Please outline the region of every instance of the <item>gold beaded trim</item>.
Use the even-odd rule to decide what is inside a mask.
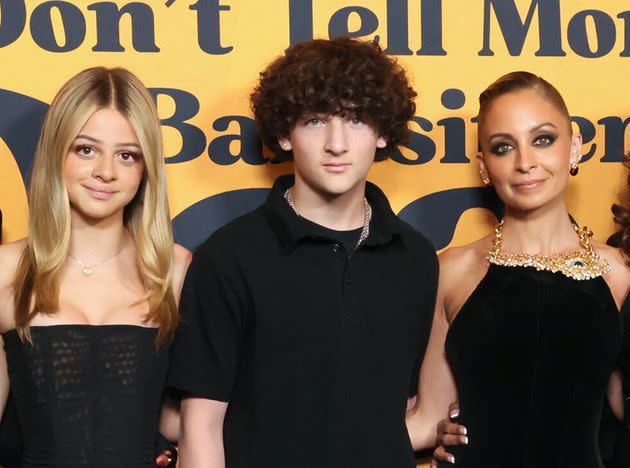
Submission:
[[[581,228],[576,225],[572,225],[579,238],[580,245],[584,250],[576,250],[551,256],[533,255],[525,253],[509,254],[501,252],[503,239],[502,234],[504,221],[503,220],[495,227],[495,236],[492,249],[486,257],[491,264],[506,266],[517,266],[534,267],[538,271],[544,270],[552,272],[560,272],[567,277],[578,280],[586,280],[601,276],[611,270],[609,263],[595,252],[590,243],[593,233],[585,226]]]

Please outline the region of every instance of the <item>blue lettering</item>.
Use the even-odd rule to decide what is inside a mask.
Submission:
[[[51,52],[66,52],[74,50],[82,44],[85,38],[86,32],[86,26],[84,17],[79,8],[67,2],[61,1],[49,1],[41,4],[36,7],[31,15],[30,24],[31,33],[34,41],[42,48]],[[51,19],[51,10],[56,8],[61,16],[63,27],[65,34],[65,42],[62,46],[56,41]]]
[[[571,49],[579,55],[588,58],[597,58],[606,55],[613,49],[616,39],[616,29],[613,19],[603,12],[598,10],[586,10],[578,13],[570,20],[568,27],[568,38]],[[589,45],[588,36],[586,28],[586,18],[592,17],[594,22],[598,44],[597,49],[592,50]]]
[[[408,20],[409,16],[408,9],[408,0],[387,0],[387,47],[384,53],[395,55],[412,55],[412,50],[408,47],[409,39]]]
[[[328,31],[329,37],[332,38],[343,36],[358,37],[364,37],[375,32],[379,24],[377,16],[370,10],[364,7],[355,6],[351,7],[346,7],[339,10],[334,13],[329,22]],[[350,31],[348,21],[350,17],[353,13],[358,15],[360,19],[360,25],[358,29],[354,31]],[[374,39],[378,41],[378,36]]]
[[[217,131],[226,131],[231,122],[237,122],[241,133],[233,134],[223,135],[214,139],[209,145],[208,152],[211,160],[217,164],[224,165],[229,165],[234,163],[241,159],[248,164],[253,165],[260,165],[268,162],[269,158],[265,157],[262,152],[262,143],[257,133],[255,121],[253,119],[242,116],[233,115],[231,116],[224,116],[214,121],[213,128]],[[233,154],[230,149],[230,144],[235,141],[240,142],[240,149],[237,154]]]
[[[126,50],[120,43],[120,33],[119,28],[122,15],[127,14],[131,17],[132,27],[132,42],[135,50],[141,52],[157,52],[161,50],[156,46],[154,34],[155,28],[153,11],[149,6],[143,3],[135,2],[130,3],[120,8],[113,2],[99,2],[88,6],[88,10],[96,11],[97,29],[97,43],[91,50],[98,52],[122,52]]]
[[[464,119],[457,117],[449,117],[437,121],[437,125],[444,127],[445,152],[444,156],[440,159],[440,163],[467,163],[471,161],[466,154],[466,127]],[[464,93],[458,89],[447,89],[442,93],[441,100],[443,106],[448,109],[455,110],[462,108],[466,100]]]
[[[23,0],[0,0],[0,48],[13,43],[22,34],[26,21],[26,8]]]
[[[219,55],[226,54],[233,50],[232,46],[223,47],[221,44],[220,25],[220,15],[221,11],[229,11],[231,6],[221,5],[218,0],[199,0],[188,8],[197,12],[198,42],[201,49],[208,54]]]
[[[560,11],[559,0],[532,0],[524,22],[520,16],[514,0],[484,0],[484,29],[483,49],[477,53],[481,56],[491,56],[495,54],[490,47],[490,40],[491,30],[490,26],[491,10],[494,11],[510,55],[515,56],[520,55],[535,12],[538,7],[538,16],[540,48],[534,55],[539,56],[565,56],[562,46],[560,27]]]
[[[416,154],[418,158],[410,159],[403,155],[399,148],[395,148],[391,155],[391,159],[396,162],[405,165],[419,165],[429,162],[435,156],[436,146],[432,139],[426,135],[411,130],[409,142],[405,146]],[[413,119],[420,127],[423,131],[431,131],[433,127],[432,123],[428,120],[424,118],[415,116]]]
[[[595,127],[591,121],[583,117],[579,116],[572,116],[571,119],[578,126],[580,135],[582,136],[582,145],[589,143],[595,138],[596,132]],[[588,151],[583,153],[582,157],[581,162],[585,162],[592,158],[597,148],[597,143],[593,143]]]
[[[417,55],[428,56],[443,56],[448,54],[442,47],[442,0],[422,0],[421,7],[422,7],[421,26],[421,38],[422,44],[421,48],[417,51]]]
[[[203,153],[206,143],[205,133],[193,125],[186,122],[197,115],[200,107],[198,99],[191,93],[181,90],[169,88],[151,88],[150,91],[156,100],[159,95],[167,96],[173,100],[175,104],[175,110],[172,116],[160,121],[163,126],[172,128],[180,133],[182,141],[182,146],[179,152],[175,155],[165,158],[165,163],[170,164],[186,162],[194,159]]]
[[[605,129],[605,139],[604,143],[605,147],[604,154],[600,160],[603,162],[624,162],[625,135],[627,127],[630,122],[630,117],[623,120],[619,117],[615,116],[610,116],[598,120],[597,123],[603,125]]]
[[[630,11],[626,11],[617,15],[618,18],[623,19],[624,23],[624,48],[620,55],[622,57],[630,57],[630,33],[629,35],[630,27]]]
[[[291,45],[308,40],[313,39],[313,0],[289,0],[289,25],[290,43]]]

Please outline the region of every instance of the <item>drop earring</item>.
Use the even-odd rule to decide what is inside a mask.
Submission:
[[[579,164],[582,158],[582,155],[580,154],[575,162],[571,163],[570,166],[570,170],[569,172],[571,176],[575,176],[578,174],[579,170]]]
[[[483,183],[485,187],[490,187],[492,184],[490,180],[484,173],[480,168],[479,172],[481,176],[482,180]]]

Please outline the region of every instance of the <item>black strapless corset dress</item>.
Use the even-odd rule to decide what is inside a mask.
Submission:
[[[620,319],[614,300],[603,277],[579,281],[554,273],[523,267],[508,267],[491,265],[486,275],[464,305],[452,323],[445,343],[446,355],[456,382],[460,405],[460,422],[468,428],[469,445],[449,448],[456,460],[456,466],[470,468],[603,468],[599,453],[598,436],[601,408],[610,374],[614,367],[621,342]],[[443,462],[440,467],[454,466]]]
[[[156,438],[162,395],[168,364],[168,351],[155,346],[156,329],[124,325],[100,326],[74,325],[31,327],[33,345],[22,343],[14,329],[3,335],[9,374],[23,440],[23,468],[38,467],[154,467]]]

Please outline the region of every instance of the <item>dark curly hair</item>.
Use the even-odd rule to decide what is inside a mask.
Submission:
[[[627,177],[627,185],[619,204],[613,204],[611,208],[615,223],[621,228],[608,239],[608,243],[620,249],[624,255],[627,264],[630,266],[630,172]],[[630,169],[630,155],[627,155],[624,162],[625,167]]]
[[[360,41],[346,36],[330,40],[317,39],[299,43],[286,50],[285,54],[274,60],[260,75],[259,82],[251,94],[251,105],[262,140],[278,156],[290,157],[292,153],[283,151],[278,144],[278,138],[287,137],[298,120],[309,112],[338,115],[351,112],[364,120],[381,136],[387,140],[387,146],[376,151],[376,160],[385,159],[398,144],[407,142],[409,135],[408,123],[415,112],[414,98],[417,94],[410,86],[405,71],[392,57],[385,55],[377,43]]]

